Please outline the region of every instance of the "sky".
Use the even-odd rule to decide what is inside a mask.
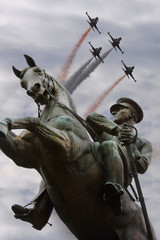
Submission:
[[[159,158],[160,152],[159,144],[160,126],[159,120],[160,118],[160,80],[159,62],[160,50],[160,35],[159,31],[160,21],[159,8],[160,10],[160,2],[157,0],[114,0],[110,1],[94,0],[83,0],[79,1],[63,0],[26,0],[6,0],[4,1],[0,0],[0,84],[0,118],[11,117],[37,116],[37,107],[20,86],[19,81],[12,72],[12,64],[20,70],[27,66],[23,55],[26,54],[33,57],[38,66],[42,67],[49,74],[57,79],[62,73],[63,67],[79,40],[89,27],[87,20],[86,11],[93,17],[99,17],[98,27],[102,34],[90,30],[76,53],[68,72],[68,79],[85,63],[92,57],[90,50],[89,41],[96,47],[102,47],[102,54],[111,49],[110,39],[107,33],[109,32],[115,37],[122,37],[121,46],[124,54],[113,49],[101,64],[90,74],[88,78],[79,85],[73,93],[72,96],[77,108],[79,115],[83,117],[90,107],[101,95],[104,91],[112,86],[115,81],[124,75],[121,59],[129,66],[135,66],[134,75],[137,81],[136,84],[133,80],[126,77],[111,91],[96,109],[97,112],[111,118],[109,110],[110,106],[120,97],[128,97],[132,98],[140,104],[144,111],[144,118],[142,122],[137,125],[139,135],[151,141],[153,146],[153,157],[152,162],[147,172],[140,179],[150,220],[154,227],[158,239],[160,239],[160,221],[159,217],[160,211],[159,201],[160,195],[159,191],[160,177],[159,178],[160,166]],[[22,205],[27,204],[37,193],[40,180],[40,177],[35,170],[30,170],[18,167],[0,151],[0,166],[1,170],[0,179],[0,235],[3,240],[40,239],[51,240],[73,240],[75,238],[60,220],[54,210],[49,222],[53,224],[52,228],[48,225],[41,231],[34,230],[29,223],[25,223],[15,219],[11,210],[11,206],[16,203]]]

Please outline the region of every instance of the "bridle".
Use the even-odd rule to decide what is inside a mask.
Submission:
[[[46,73],[45,70],[42,70],[44,74],[44,84],[46,89],[50,95],[51,97],[54,93],[55,87],[54,81],[54,78]],[[46,78],[48,81],[48,83],[46,83]],[[52,82],[52,86],[51,88],[51,84]]]
[[[50,76],[43,70],[44,76],[44,86],[45,88],[48,92],[51,99],[52,100],[62,108],[66,110],[74,116],[82,125],[87,131],[91,137],[94,141],[99,141],[99,142],[103,141],[101,139],[94,130],[90,127],[88,123],[76,113],[72,110],[69,108],[64,104],[58,101],[58,99],[54,96],[55,86],[54,82],[54,78]],[[41,104],[37,103],[38,109],[38,118],[40,118],[42,113],[42,110],[40,109],[40,105]],[[51,83],[52,85],[54,87],[51,87]],[[46,83],[46,79],[48,80]]]
[[[54,96],[55,86],[54,82],[54,78],[46,73],[44,69],[42,69],[44,76],[44,84],[43,82],[44,87],[47,91],[49,95],[50,98],[53,98]],[[38,118],[40,118],[42,113],[42,111],[40,107],[41,106],[40,103],[37,102],[38,110]],[[46,81],[47,80],[49,81]]]

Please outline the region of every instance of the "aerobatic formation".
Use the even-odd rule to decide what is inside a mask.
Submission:
[[[37,65],[32,57],[24,55],[28,66],[21,70],[13,67],[13,72],[20,81],[20,85],[38,106],[38,117],[27,117],[14,119],[6,118],[0,122],[0,149],[19,166],[35,169],[42,178],[38,194],[31,202],[24,207],[18,204],[12,206],[15,218],[31,224],[34,229],[40,230],[48,223],[53,207],[61,219],[78,240],[157,240],[152,225],[149,220],[137,173],[145,173],[151,161],[152,145],[147,139],[137,138],[137,131],[134,125],[143,119],[143,110],[135,101],[129,98],[121,98],[109,109],[114,118],[114,122],[99,114],[93,112],[103,100],[125,76],[131,77],[135,80],[132,74],[134,67],[129,67],[122,61],[125,74],[104,91],[97,101],[86,113],[86,121],[78,115],[71,94],[95,69],[99,64],[104,63],[104,59],[110,54],[113,48],[124,53],[120,47],[121,37],[115,38],[108,32],[111,39],[112,48],[100,56],[101,47],[95,48],[90,42],[92,57],[81,66],[71,77],[67,79],[68,72],[77,51],[91,29],[101,34],[97,26],[99,18],[91,18],[86,11],[90,28],[84,33],[74,48],[61,71],[58,82]],[[136,184],[137,194],[127,191],[134,177]],[[11,131],[15,129],[27,129],[18,136]],[[137,196],[142,206],[138,206],[135,200]],[[40,105],[44,105],[44,110],[40,112]],[[133,154],[129,144],[133,145],[134,154]],[[30,203],[34,207],[27,207]],[[134,163],[134,156],[137,161]]]
[[[98,67],[100,63],[104,63],[104,59],[109,55],[113,48],[117,51],[118,48],[120,50],[122,54],[124,53],[121,48],[120,46],[120,42],[122,39],[121,37],[117,38],[115,38],[108,32],[109,37],[110,35],[111,41],[109,40],[110,44],[111,42],[112,48],[108,50],[101,55],[100,54],[102,50],[102,47],[94,47],[89,41],[89,44],[91,47],[90,51],[92,54],[94,56],[84,63],[69,79],[67,76],[75,56],[81,45],[87,36],[91,29],[95,29],[100,33],[101,33],[97,27],[97,24],[99,19],[98,17],[94,18],[91,18],[88,14],[88,12],[86,12],[87,16],[89,17],[89,21],[86,21],[90,24],[90,28],[86,30],[75,45],[71,53],[65,63],[62,67],[60,72],[57,78],[68,90],[71,94],[75,91],[75,90],[84,80],[88,78],[91,73]],[[129,75],[136,81],[133,76],[132,74],[134,67],[127,67],[125,64],[126,68],[122,70],[126,71],[125,72],[125,76],[129,76]],[[113,90],[116,85],[120,82],[119,79],[124,79],[121,76],[115,83],[109,87],[110,91],[106,91],[108,95],[111,90]],[[94,57],[97,61],[91,61]]]
[[[108,33],[109,37],[110,35],[111,41],[109,39],[109,41],[114,49],[117,51],[118,48],[120,50],[122,54],[124,53],[121,48],[120,45],[120,41],[123,39],[120,37],[118,38],[114,38],[110,33],[109,31]],[[98,17],[94,18],[91,18],[88,14],[88,12],[86,12],[87,16],[89,17],[89,21],[87,21],[93,30],[95,29],[100,33],[101,33],[98,28],[97,25],[99,19]],[[98,58],[100,59],[103,64],[104,62],[102,58],[101,59],[100,53],[102,49],[102,47],[97,48],[93,47],[93,46],[90,41],[89,43],[92,49],[93,50],[90,50],[92,54],[96,59]],[[132,73],[134,69],[134,66],[130,67],[127,67],[124,63],[122,59],[123,66],[124,64],[125,69],[123,69],[125,73],[128,77],[128,79],[130,75],[135,82],[136,82],[136,81],[133,76]]]

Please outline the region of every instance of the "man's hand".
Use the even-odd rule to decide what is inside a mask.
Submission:
[[[132,141],[134,138],[135,133],[134,135],[133,132],[133,128],[129,126],[125,125],[120,128],[119,129],[118,137],[121,142],[125,144],[125,143],[130,142],[132,143]]]

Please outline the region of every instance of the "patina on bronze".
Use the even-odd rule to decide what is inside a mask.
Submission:
[[[131,130],[124,131],[121,127],[119,114],[123,118],[128,115],[130,121],[137,121],[134,115],[129,109],[124,107],[114,111],[115,122],[113,122],[103,116],[94,114],[88,116],[87,120],[94,129],[105,140],[102,144],[91,141],[85,128],[73,114],[65,108],[63,108],[51,97],[53,96],[61,103],[65,105],[76,113],[76,109],[69,93],[63,86],[37,66],[32,58],[25,56],[29,66],[21,71],[14,68],[14,72],[20,80],[21,85],[26,91],[28,95],[32,97],[35,102],[45,106],[40,118],[29,117],[18,119],[4,119],[0,124],[0,144],[1,150],[19,166],[36,169],[39,173],[44,181],[46,190],[41,192],[38,196],[38,199],[49,199],[50,201],[43,202],[41,206],[49,206],[48,217],[45,216],[45,211],[41,211],[41,218],[48,219],[53,206],[61,219],[75,236],[80,240],[114,240],[118,239],[129,240],[135,239],[148,240],[147,233],[141,208],[132,200],[125,189],[130,180],[127,174],[121,174],[123,170],[123,164],[121,158],[117,155],[118,170],[110,172],[112,165],[110,157],[114,158],[111,153],[115,152],[118,148],[115,141],[107,141],[106,134],[113,136],[121,141],[131,136]],[[119,184],[123,191],[123,195],[115,194],[121,202],[120,212],[115,212],[114,205],[104,200],[104,184],[109,182],[114,185]],[[39,221],[41,220],[38,216],[35,221],[31,221],[33,214],[32,209],[29,216],[28,210],[24,213],[22,208],[22,219],[26,215],[31,217],[27,220],[32,223],[35,228],[39,228]],[[140,171],[144,172],[148,165],[142,166],[141,158],[137,149],[137,157]],[[17,137],[11,129],[26,129],[26,132]],[[16,216],[21,211],[20,206],[17,211]],[[38,208],[38,200],[36,203]],[[110,134],[106,133],[108,130]]]

